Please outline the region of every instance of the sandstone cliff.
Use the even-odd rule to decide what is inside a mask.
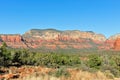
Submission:
[[[67,40],[72,39],[74,39],[72,40],[77,39],[83,38],[86,39],[90,39],[98,41],[105,41],[106,40],[105,36],[101,34],[97,34],[93,32],[90,31],[86,32],[75,30],[60,31],[59,30],[51,29],[40,30],[42,29],[38,30],[40,29],[33,29],[27,32],[22,36],[26,37],[30,37],[39,38],[46,40],[52,40],[50,39],[59,40],[64,40],[69,39]]]
[[[6,42],[8,46],[15,48],[37,48],[54,49],[58,49],[60,48],[65,49],[69,49],[73,48],[78,49],[85,49],[89,48],[102,49],[109,49],[107,50],[111,49],[120,50],[119,46],[120,42],[119,39],[120,41],[120,34],[115,35],[111,37],[108,39],[107,40],[105,36],[101,34],[97,34],[91,31],[87,31],[71,30],[61,31],[53,29],[33,29],[26,32],[26,33],[22,35],[16,34],[1,34],[0,37],[0,45],[2,42]]]
[[[120,38],[117,38],[115,41],[114,46],[115,51],[116,50],[120,50]]]
[[[62,48],[75,48],[79,49],[84,48],[89,48],[98,47],[97,44],[103,43],[106,39],[104,35],[100,34],[97,34],[93,32],[86,32],[75,30],[59,31],[60,30],[50,29],[41,30],[35,29],[33,29],[29,31],[24,34],[23,37],[26,42],[27,45],[32,48],[42,47],[53,48],[51,49]]]
[[[2,34],[0,35],[1,41],[2,42],[6,42],[8,46],[15,48],[27,48],[27,47],[24,43],[22,39],[22,36],[18,34]]]
[[[115,50],[120,50],[120,34],[116,34],[112,36],[106,41],[108,41],[108,45],[109,43],[111,47]]]

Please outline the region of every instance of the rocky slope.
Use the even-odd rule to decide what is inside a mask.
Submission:
[[[8,46],[15,48],[37,48],[54,49],[60,49],[58,48],[67,49],[74,49],[72,48],[79,49],[89,48],[106,49],[114,49],[119,50],[118,46],[119,48],[120,44],[119,46],[119,40],[116,40],[120,35],[116,35],[111,37],[108,39],[107,40],[105,36],[101,34],[97,34],[91,31],[87,31],[71,30],[61,31],[53,29],[33,29],[26,32],[26,33],[22,35],[16,34],[1,34],[0,37],[0,45],[2,42],[6,42]]]
[[[120,50],[120,34],[116,34],[112,36],[107,40],[106,39],[107,44],[109,44],[111,48],[113,48],[115,50]]]

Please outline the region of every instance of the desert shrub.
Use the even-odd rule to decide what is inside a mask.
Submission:
[[[58,77],[62,76],[69,77],[70,75],[70,73],[66,70],[63,68],[58,69],[55,73],[55,76]]]
[[[35,59],[34,58],[35,54],[33,53],[29,53],[31,52],[24,50],[26,51],[23,51],[20,53],[19,60],[21,64],[28,65],[34,65],[35,63]]]
[[[70,73],[64,68],[61,68],[57,69],[58,70],[51,72],[51,70],[48,74],[56,77],[60,77],[63,76],[67,78],[68,77],[70,77]]]
[[[18,62],[16,63],[20,63],[21,60],[20,59],[21,54],[20,51],[15,51],[13,54],[13,58],[12,62],[14,63]]]
[[[97,55],[91,55],[88,57],[89,59],[87,62],[87,64],[90,68],[99,69],[102,64],[102,59]]]
[[[111,68],[113,69],[110,69],[110,72],[116,77],[120,77],[120,71],[115,68]]]
[[[105,74],[107,78],[112,79],[114,79],[114,75],[108,70],[107,70],[103,73]]]
[[[114,63],[113,68],[115,69],[111,72],[117,77],[120,77],[120,55],[116,55],[112,57],[112,59]]]
[[[115,63],[119,70],[120,70],[120,56],[114,56],[114,59]]]
[[[40,65],[50,67],[54,67],[65,66],[63,65],[68,66],[70,66],[78,64],[82,63],[81,62],[78,56],[71,56],[67,54],[63,54],[49,53],[43,53],[45,54],[41,53],[36,53],[34,57],[35,64],[33,65]]]
[[[103,65],[103,67],[102,65],[100,69],[104,74],[105,71],[109,71],[109,74],[110,72],[113,76],[118,77],[119,77],[120,73],[119,72],[115,67],[114,69],[114,66],[107,65]]]
[[[1,57],[0,55],[0,66],[4,66],[4,57]]]

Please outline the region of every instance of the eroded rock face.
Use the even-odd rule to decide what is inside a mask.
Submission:
[[[9,35],[0,35],[1,40],[2,42],[6,42],[7,45],[14,48],[27,48],[27,47],[22,40],[22,36],[18,34],[13,34]]]
[[[65,31],[60,31],[52,29],[38,30],[32,29],[34,30],[31,30],[27,32],[22,36],[27,37],[31,37],[38,38],[46,40],[53,40],[51,39],[58,40],[73,40],[82,38],[95,40],[98,41],[105,41],[106,40],[105,36],[101,34],[97,34],[93,32],[88,31],[90,32],[84,32],[76,30],[73,30],[69,31],[71,30]]]
[[[15,48],[42,48],[57,49],[61,48],[64,49],[75,48],[75,49],[92,48],[96,48],[105,49],[105,44],[106,40],[105,36],[101,34],[97,34],[93,32],[89,31],[85,32],[83,31],[73,30],[61,31],[53,29],[42,29],[44,30],[38,29],[33,29],[29,31],[22,35],[23,36],[16,34],[18,35],[0,35],[1,39],[0,41],[3,42],[3,41],[7,43],[8,46]]]
[[[120,50],[120,38],[117,38],[115,41],[114,46],[115,51],[116,50]]]
[[[54,29],[50,29],[40,30],[32,29],[34,30],[31,30],[27,32],[23,35],[24,40],[25,40],[27,45],[32,48],[42,47],[46,47],[54,49],[59,48],[75,48],[79,49],[84,48],[88,48],[97,47],[97,44],[101,44],[102,43],[106,40],[105,36],[101,34],[97,34],[93,32],[84,32],[76,30],[60,31]]]
[[[108,46],[114,50],[120,50],[119,46],[120,48],[120,34],[117,34],[112,36],[105,42],[108,42],[106,43],[110,45]]]
[[[20,35],[0,35],[1,39],[5,42],[21,42],[21,38],[22,39]]]

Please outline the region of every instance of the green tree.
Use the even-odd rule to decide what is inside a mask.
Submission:
[[[0,46],[0,51],[1,63],[2,66],[7,66],[11,64],[12,63],[12,59],[11,52],[8,50],[7,45],[5,42],[3,42],[1,48]]]

